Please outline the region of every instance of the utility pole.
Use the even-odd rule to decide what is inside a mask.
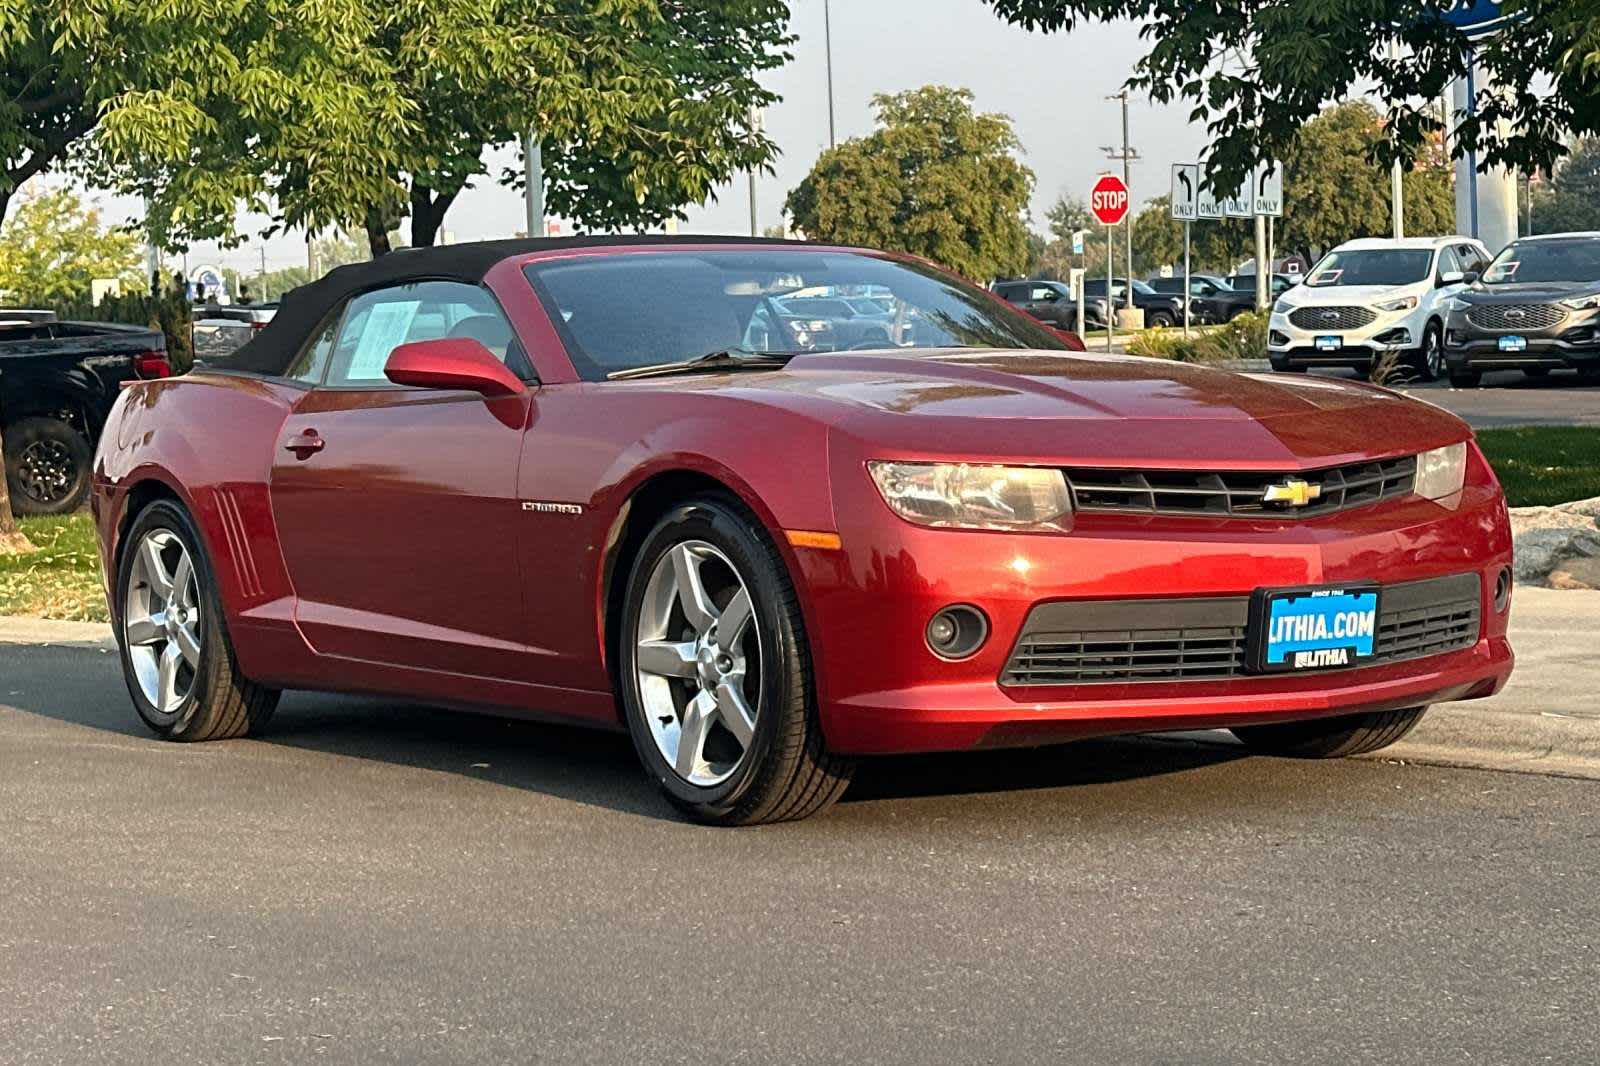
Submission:
[[[542,157],[542,145],[537,129],[530,126],[523,139],[525,163],[525,206],[527,233],[530,238],[543,237],[545,233],[545,218]]]
[[[831,17],[829,0],[824,0],[825,53],[828,112],[829,147],[834,148],[836,141],[834,92],[831,41]]]
[[[1129,145],[1129,97],[1127,89],[1123,88],[1120,92],[1106,97],[1107,100],[1119,100],[1121,105],[1122,143],[1120,151],[1113,147],[1101,146],[1109,159],[1114,161],[1120,159],[1122,163],[1124,184],[1129,190],[1129,211],[1126,217],[1125,248],[1125,267],[1128,284],[1125,296],[1125,307],[1131,310],[1134,306],[1133,295],[1132,240],[1133,218],[1131,188],[1131,162],[1139,157],[1139,153]]]
[[[756,182],[757,176],[756,168],[752,166],[748,173],[749,204],[750,216],[750,236],[755,237],[759,236],[757,204]],[[752,138],[760,134],[763,127],[763,117],[760,109],[752,106],[749,111],[749,122]]]

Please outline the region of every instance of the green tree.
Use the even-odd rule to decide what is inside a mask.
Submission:
[[[1600,230],[1600,138],[1584,137],[1576,143],[1569,158],[1557,167],[1550,181],[1534,186],[1532,233],[1547,233]]]
[[[1007,116],[974,113],[970,90],[929,86],[899,94],[874,96],[878,128],[867,137],[849,140],[825,152],[787,200],[786,208],[796,227],[815,239],[885,248],[921,255],[979,282],[1020,273],[1028,262],[1027,204],[1033,185],[1033,173],[1016,158],[1020,146]]]
[[[1092,233],[1100,227],[1083,200],[1063,194],[1059,196],[1053,205],[1047,210],[1046,217],[1050,232],[1056,239],[1070,241],[1074,233],[1081,231]]]
[[[24,198],[17,203],[8,222],[0,232],[0,291],[11,304],[55,308],[62,304],[89,300],[94,279],[112,279],[137,290],[144,282],[140,239],[128,230],[103,226],[98,211],[85,208],[80,197],[69,188],[57,188]]]
[[[352,0],[348,46],[352,59],[394,104],[394,113],[373,112],[323,136],[305,136],[277,153],[257,153],[255,144],[282,142],[276,116],[243,113],[212,128],[196,154],[121,169],[121,186],[155,194],[155,229],[168,243],[234,238],[231,213],[187,210],[197,188],[223,184],[255,206],[271,209],[277,226],[364,231],[374,255],[392,248],[390,233],[407,219],[410,244],[431,246],[460,191],[487,175],[486,150],[516,142],[529,128],[537,129],[544,159],[547,209],[591,230],[654,226],[674,217],[740,170],[767,166],[777,149],[752,126],[752,111],[777,99],[757,79],[786,60],[788,8],[781,0],[712,0],[691,4],[640,0],[451,0]],[[508,170],[501,179],[520,188],[521,167]],[[362,145],[346,157],[351,141]]]
[[[0,0],[0,218],[17,188],[32,176],[72,163],[88,177],[147,192],[159,178],[182,174],[185,180],[167,204],[161,228],[174,221],[198,230],[230,232],[238,204],[262,208],[266,192],[254,171],[285,160],[305,145],[315,145],[324,159],[318,181],[338,195],[361,200],[405,128],[405,103],[353,43],[366,16],[349,6],[312,0],[278,0],[186,6],[131,0],[96,0],[92,3],[43,3],[36,0]],[[209,167],[220,132],[248,122],[259,134],[248,143],[228,144],[252,166]]]
[[[1423,155],[1442,121],[1433,106],[1451,80],[1464,75],[1471,55],[1499,82],[1499,92],[1479,91],[1476,113],[1453,131],[1452,151],[1475,147],[1484,162],[1547,170],[1566,151],[1565,132],[1600,133],[1600,0],[1508,0],[1505,7],[1514,26],[1474,45],[1439,15],[1453,5],[1436,0],[1265,0],[1259,3],[1196,5],[1185,0],[983,0],[1004,19],[1034,29],[1068,30],[1083,22],[1127,19],[1138,23],[1150,47],[1128,83],[1160,102],[1189,100],[1194,121],[1206,121],[1215,139],[1207,164],[1217,188],[1235,187],[1255,162],[1284,156],[1297,129],[1317,116],[1325,103],[1366,93],[1378,99],[1401,101],[1391,109],[1393,137],[1372,146],[1383,163],[1394,153],[1409,162]],[[1385,45],[1397,36],[1403,46],[1392,54]]]
[[[1382,118],[1369,102],[1356,101],[1329,107],[1297,132],[1284,156],[1285,176],[1284,214],[1276,242],[1281,252],[1298,251],[1310,262],[1337,243],[1357,237],[1389,235],[1392,231],[1389,171],[1375,160],[1374,147],[1386,137]],[[1455,231],[1452,170],[1438,163],[1417,168],[1403,177],[1406,231],[1417,234],[1447,234]]]

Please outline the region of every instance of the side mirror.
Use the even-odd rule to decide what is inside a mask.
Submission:
[[[1437,285],[1441,287],[1449,285],[1461,283],[1466,280],[1466,275],[1460,271],[1449,271],[1440,274],[1438,277]]]
[[[386,377],[395,384],[428,389],[473,391],[490,398],[520,395],[526,391],[526,385],[490,353],[480,341],[470,338],[443,338],[400,345],[391,352],[385,367]]]
[[[1479,271],[1475,270],[1468,270],[1463,273],[1462,279],[1465,284],[1470,285],[1477,283],[1480,279],[1481,275]]]

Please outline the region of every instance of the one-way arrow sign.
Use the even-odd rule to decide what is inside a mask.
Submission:
[[[1280,163],[1275,162],[1261,165],[1254,176],[1255,184],[1254,213],[1266,216],[1280,217],[1283,212],[1283,169]]]
[[[1201,190],[1198,164],[1179,164],[1172,165],[1171,210],[1171,218],[1180,221],[1192,221],[1198,218],[1198,206]]]

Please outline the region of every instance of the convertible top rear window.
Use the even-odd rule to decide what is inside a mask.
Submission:
[[[596,381],[620,371],[693,359],[719,350],[779,354],[860,349],[988,348],[1061,350],[1065,346],[1052,333],[976,288],[924,266],[857,253],[774,246],[752,248],[596,255],[531,264],[524,269],[582,375]],[[853,306],[858,297],[872,300],[881,310]]]

